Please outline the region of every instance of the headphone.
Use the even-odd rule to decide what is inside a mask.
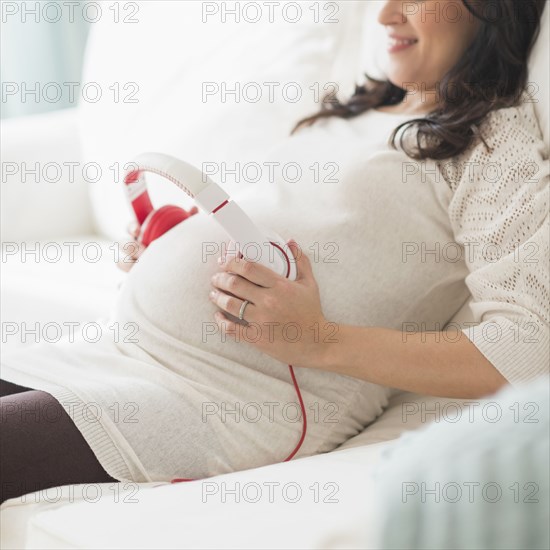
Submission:
[[[149,172],[159,175],[172,182],[192,198],[203,211],[214,218],[226,231],[232,239],[227,256],[239,255],[249,261],[257,262],[294,281],[297,274],[295,260],[288,246],[280,236],[265,228],[260,229],[221,187],[200,170],[185,162],[165,154],[157,153],[145,153],[136,157],[125,174],[124,181],[127,196],[140,227],[139,242],[146,246],[176,225],[198,212],[197,206],[188,211],[177,206],[167,205],[155,210],[148,194],[144,173]]]
[[[147,172],[159,175],[170,181],[195,200],[199,207],[218,222],[227,232],[232,239],[226,257],[237,256],[249,261],[258,262],[290,280],[296,280],[297,272],[294,256],[283,239],[275,233],[264,228],[260,229],[230,197],[227,193],[205,174],[194,166],[168,155],[157,153],[144,153],[135,158],[126,172],[123,180],[127,196],[140,227],[139,240],[145,247],[175,226],[199,212],[196,206],[188,211],[170,204],[155,210],[147,191],[145,176]],[[299,401],[303,419],[301,439],[284,462],[291,460],[302,446],[307,430],[307,416],[303,400],[292,365],[288,365],[292,381]],[[174,478],[171,483],[195,480],[188,478]],[[258,246],[265,246],[267,250],[261,248],[258,256]]]

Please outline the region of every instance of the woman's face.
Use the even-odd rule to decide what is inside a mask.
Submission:
[[[472,15],[461,0],[407,0],[388,0],[383,3],[377,19],[385,28],[389,37],[386,53],[386,63],[385,72],[387,77],[393,84],[406,90],[431,90],[456,63],[461,57],[473,40],[479,27],[479,20]]]

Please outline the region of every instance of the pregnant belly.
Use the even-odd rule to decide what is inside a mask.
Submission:
[[[251,347],[223,339],[213,317],[218,308],[208,300],[212,275],[219,270],[217,260],[230,238],[214,219],[201,212],[174,228],[152,243],[129,273],[118,298],[115,310],[115,321],[120,323],[133,322],[139,327],[140,345],[146,348],[154,343],[155,338],[166,339],[233,360],[241,364],[268,365],[274,363]],[[302,219],[268,200],[264,194],[255,192],[244,196],[238,202],[256,222],[277,232],[285,239],[293,237],[299,240],[307,240],[307,228]],[[155,350],[155,356],[164,351]]]
[[[217,262],[222,244],[230,240],[224,230],[212,219],[202,212],[185,221],[152,243],[130,272],[119,295],[113,319],[122,326],[130,321],[138,326],[138,347],[166,369],[193,383],[193,391],[199,391],[204,399],[216,401],[222,399],[230,387],[239,389],[240,394],[251,396],[249,401],[276,402],[282,399],[294,401],[296,397],[287,366],[256,349],[250,344],[223,337],[213,317],[218,308],[208,299],[212,275],[219,270]],[[309,223],[290,209],[271,202],[262,193],[261,200],[250,195],[237,201],[256,222],[277,232],[285,239],[292,237],[305,246],[304,252],[311,256],[335,233],[337,226],[343,227],[340,219],[326,219],[323,225],[313,216]],[[356,398],[358,387],[367,385],[360,380],[316,370],[302,369],[297,374],[305,400],[319,404],[336,403],[342,412],[347,408],[349,399]],[[347,280],[347,288],[351,289],[349,262],[324,262],[325,256],[339,258],[332,248],[314,263],[316,277],[324,291],[324,304],[327,310],[342,309],[356,312],[357,300],[340,286],[328,285],[330,279]],[[366,410],[370,416],[379,414],[381,400],[386,399],[386,391],[372,389],[370,403]]]
[[[255,222],[276,231],[284,239],[294,238],[311,261],[314,274],[320,289],[323,310],[327,319],[339,323],[400,329],[403,322],[445,323],[464,301],[461,292],[455,293],[458,303],[450,303],[444,299],[449,287],[462,284],[460,270],[445,262],[434,265],[403,263],[402,244],[409,240],[430,242],[447,238],[441,224],[416,226],[406,221],[410,216],[410,206],[404,202],[391,205],[397,213],[389,219],[387,211],[374,201],[348,202],[336,208],[322,195],[298,189],[281,191],[274,186],[263,186],[240,195],[235,199]],[[185,221],[152,243],[129,274],[115,307],[115,322],[135,322],[139,326],[140,347],[166,364],[184,347],[186,352],[197,351],[233,361],[270,372],[281,365],[245,343],[234,342],[232,338],[224,339],[212,317],[218,308],[208,300],[212,275],[219,270],[217,260],[229,237],[214,219],[201,212]],[[402,223],[396,226],[394,219],[401,219]]]

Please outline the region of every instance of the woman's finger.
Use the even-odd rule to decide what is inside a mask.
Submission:
[[[138,222],[136,221],[131,221],[127,226],[127,231],[135,240],[139,236],[140,230],[140,226]]]
[[[287,244],[291,251],[294,257],[296,264],[297,276],[296,281],[310,280],[314,280],[315,279],[312,266],[310,260],[294,239],[287,240]]]
[[[210,292],[209,297],[210,300],[224,311],[238,318],[242,306],[245,300],[226,294],[225,292],[214,289]],[[243,320],[247,322],[253,322],[256,317],[257,307],[252,303],[248,303],[243,314]]]
[[[146,248],[141,243],[134,241],[129,241],[124,244],[121,248],[121,252],[126,260],[127,261],[133,260],[137,260]]]
[[[252,262],[248,261],[243,258],[233,257],[228,260],[222,262],[223,256],[218,260],[221,269],[225,272],[232,272],[257,285],[266,288],[271,288],[280,280],[285,280],[285,278],[279,275],[272,270],[256,262]]]
[[[260,297],[261,288],[237,274],[222,271],[214,274],[211,279],[212,285],[217,289],[227,292],[244,300],[248,300],[251,302],[256,303],[259,301]]]
[[[139,259],[139,258],[144,251],[146,247],[135,241],[130,241],[119,247],[119,260],[117,261],[117,265],[122,271],[128,272]]]

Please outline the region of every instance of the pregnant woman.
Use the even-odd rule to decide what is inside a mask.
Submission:
[[[219,263],[220,253],[209,253],[227,239],[220,227],[202,213],[191,217],[142,250],[120,291],[107,324],[135,328],[134,338],[105,329],[101,341],[32,346],[4,357],[1,376],[2,440],[1,470],[2,500],[56,485],[124,480],[139,482],[205,477],[282,461],[295,449],[302,432],[302,418],[287,364],[293,364],[307,413],[308,431],[297,457],[330,451],[371,423],[383,411],[393,388],[440,396],[475,398],[548,372],[548,162],[527,87],[527,60],[538,31],[544,0],[531,0],[498,2],[498,18],[485,2],[453,2],[461,15],[455,19],[426,17],[423,9],[407,16],[402,1],[385,1],[378,20],[388,30],[387,81],[367,80],[346,103],[330,100],[318,114],[299,122],[292,135],[268,152],[265,161],[300,164],[303,176],[296,182],[263,181],[232,197],[253,219],[287,238],[297,259],[298,279],[290,282],[255,263],[231,260]],[[471,295],[475,327],[445,327]],[[338,169],[317,176],[308,168],[316,163]],[[422,2],[430,13],[446,2]],[[230,321],[243,311],[243,323]]]

